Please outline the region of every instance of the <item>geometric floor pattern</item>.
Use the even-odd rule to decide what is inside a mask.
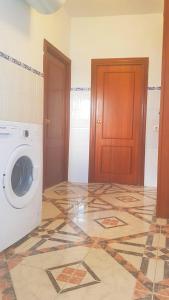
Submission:
[[[75,184],[64,182],[46,191],[44,195],[42,218],[41,225],[23,239],[0,254],[0,300],[7,300],[81,300],[103,300],[169,300],[169,220],[155,218],[156,198],[156,190],[151,188],[113,184]]]

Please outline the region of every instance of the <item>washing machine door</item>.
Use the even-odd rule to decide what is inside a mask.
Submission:
[[[37,163],[37,159],[33,150],[31,146],[27,145],[23,145],[15,149],[8,162],[7,167],[3,175],[3,180],[4,192],[7,200],[11,206],[18,209],[23,208],[29,204],[33,200],[34,196],[37,191],[39,177],[38,173],[39,167]]]

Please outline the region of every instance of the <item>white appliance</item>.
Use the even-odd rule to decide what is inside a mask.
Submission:
[[[5,249],[22,238],[29,233],[40,224],[41,218],[42,194],[42,125],[20,123],[16,122],[0,121],[0,251]]]

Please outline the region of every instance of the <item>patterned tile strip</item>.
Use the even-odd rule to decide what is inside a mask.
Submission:
[[[42,73],[39,71],[18,60],[14,58],[13,57],[6,54],[4,52],[0,51],[0,57],[7,60],[8,61],[17,65],[35,74],[36,75],[43,77],[43,73]]]
[[[89,91],[92,89],[88,87],[75,87],[70,90],[72,91]],[[160,91],[161,90],[161,86],[151,86],[147,88],[149,89],[147,90],[152,91]]]
[[[11,62],[27,70],[32,72],[37,75],[43,77],[44,75],[43,73],[22,62],[7,54],[1,51],[0,52],[0,57],[5,59],[10,62]],[[74,87],[76,88],[71,88],[71,91],[89,91],[92,89],[89,87]],[[148,87],[149,92],[150,91],[154,91],[161,90],[161,87],[159,86],[150,86],[152,87]]]

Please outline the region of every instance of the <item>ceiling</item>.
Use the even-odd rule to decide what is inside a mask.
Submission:
[[[139,14],[158,13],[162,13],[163,11],[163,0],[67,0],[65,7],[66,11],[73,17],[86,17],[109,16],[116,15],[135,14]]]

